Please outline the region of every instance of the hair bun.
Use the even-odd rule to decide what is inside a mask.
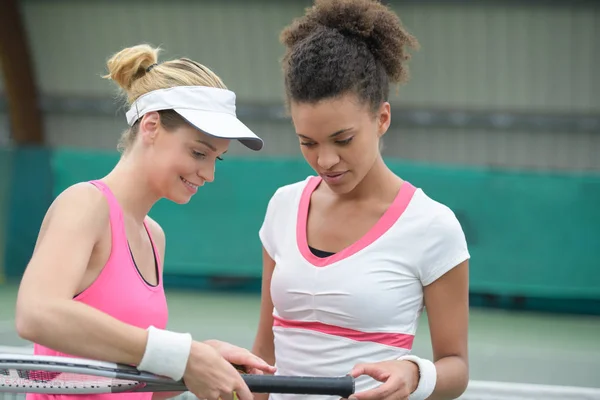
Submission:
[[[281,39],[282,43],[291,48],[323,27],[333,29],[347,37],[353,37],[363,41],[377,60],[382,64],[391,81],[399,83],[407,79],[407,69],[403,64],[410,59],[410,55],[404,47],[419,48],[418,41],[404,29],[400,20],[396,14],[386,6],[375,0],[316,0],[314,6],[308,9],[303,17],[297,19],[287,28],[282,32]]]
[[[316,17],[316,21],[322,25],[336,30],[346,36],[350,35],[360,37],[365,39],[369,38],[374,34],[376,27],[376,22],[378,11],[376,5],[381,5],[372,1],[342,1],[338,2],[332,1],[317,1],[315,7],[317,10]]]
[[[135,80],[144,75],[149,67],[157,63],[158,59],[159,48],[154,48],[146,44],[142,44],[124,49],[115,54],[107,61],[108,73],[105,77],[110,79],[117,83],[123,90],[127,91]]]

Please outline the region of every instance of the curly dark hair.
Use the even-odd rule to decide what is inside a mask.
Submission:
[[[281,32],[280,40],[287,48],[283,61],[287,101],[314,103],[323,99],[332,98],[351,92],[355,93],[361,101],[369,103],[373,111],[388,99],[390,83],[402,84],[408,80],[408,69],[405,63],[411,58],[405,47],[419,49],[418,40],[406,31],[397,15],[386,6],[374,0],[316,0],[314,5],[306,10],[305,15],[296,19]]]

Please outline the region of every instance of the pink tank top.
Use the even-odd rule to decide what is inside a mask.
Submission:
[[[145,329],[152,325],[158,328],[166,328],[168,317],[168,311],[163,286],[160,259],[149,229],[144,220],[144,225],[151,241],[156,263],[156,269],[158,273],[158,283],[155,287],[147,283],[139,272],[131,253],[126,235],[122,210],[118,202],[106,184],[100,181],[89,181],[102,192],[108,201],[110,213],[110,222],[112,242],[111,253],[106,264],[97,278],[87,289],[75,296],[74,300],[84,303],[126,323]],[[100,400],[150,400],[153,393],[126,393],[122,394],[72,395],[57,395],[27,394],[27,400],[70,400],[74,398]],[[58,352],[35,343],[34,348],[34,354],[41,355],[74,357],[74,356]]]

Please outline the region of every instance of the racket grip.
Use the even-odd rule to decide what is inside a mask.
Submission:
[[[348,375],[343,377],[304,377],[288,376],[266,375],[251,375],[241,374],[251,392],[256,393],[298,394],[311,395],[328,395],[339,396],[343,398],[348,398],[355,390],[355,381],[353,377]]]

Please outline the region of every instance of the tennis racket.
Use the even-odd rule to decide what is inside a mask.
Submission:
[[[178,381],[141,371],[132,366],[84,359],[61,357],[14,354],[0,354],[0,392],[58,394],[89,394],[139,392],[180,392],[188,390],[183,381]],[[351,376],[335,377],[304,377],[269,375],[254,375],[241,373],[243,378],[252,393],[272,393],[314,395],[331,395],[346,398],[355,392],[355,382]]]

